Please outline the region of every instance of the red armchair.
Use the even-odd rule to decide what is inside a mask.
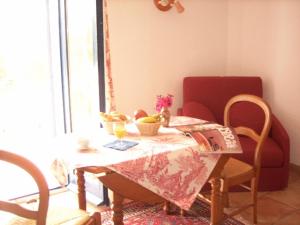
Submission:
[[[178,109],[177,114],[181,115],[194,117],[216,122],[223,124],[223,117],[225,105],[230,98],[238,94],[252,94],[263,97],[263,89],[261,77],[230,77],[217,76],[213,77],[185,77],[183,83],[183,107]],[[259,191],[270,191],[283,189],[287,186],[289,175],[289,162],[290,146],[289,137],[286,131],[278,119],[272,114],[272,126],[268,137],[265,143],[262,154],[262,165],[259,186]],[[263,119],[262,113],[253,108],[248,105],[238,105],[234,110],[232,120],[241,122],[248,126],[252,127],[256,130],[260,130]],[[252,164],[253,160],[254,144],[250,139],[241,136],[240,140],[244,152],[240,155],[234,155],[234,157],[248,163]],[[251,120],[244,120],[250,116]]]

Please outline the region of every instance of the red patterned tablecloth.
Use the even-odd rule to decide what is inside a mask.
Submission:
[[[128,135],[125,139],[138,142],[137,145],[125,151],[119,151],[103,147],[103,145],[115,139],[103,131],[96,135],[96,141],[89,140],[92,150],[87,152],[64,152],[66,160],[69,166],[75,167],[94,166],[104,166],[116,172],[150,190],[182,208],[188,210],[194,201],[198,193],[206,182],[222,153],[241,153],[242,151],[238,140],[232,129],[201,120],[186,117],[172,117],[169,128],[160,128],[158,135],[148,137],[139,135],[138,131],[133,124],[128,127]]]

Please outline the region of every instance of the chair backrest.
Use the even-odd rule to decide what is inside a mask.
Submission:
[[[257,143],[256,146],[254,158],[254,166],[259,174],[261,163],[261,154],[263,145],[268,134],[271,126],[271,110],[267,103],[261,98],[257,96],[253,95],[246,94],[243,94],[232,97],[225,106],[224,117],[224,126],[230,126],[234,127],[236,132],[238,135],[247,136],[254,140]],[[238,107],[238,104],[246,103],[245,102],[253,104],[260,108],[264,115],[264,122],[262,128],[260,132],[246,126],[236,124],[233,126],[231,122],[231,111],[235,106]],[[247,113],[244,114],[247,115]]]
[[[15,203],[7,201],[0,201],[0,210],[12,213],[16,215],[30,219],[35,220],[37,225],[46,225],[46,219],[47,215],[49,200],[49,191],[47,183],[42,173],[32,162],[25,158],[21,156],[4,150],[0,150],[0,160],[13,164],[19,167],[27,172],[33,178],[37,185],[39,190],[39,203],[38,208],[36,211],[25,208]],[[0,171],[3,173],[4,171]]]

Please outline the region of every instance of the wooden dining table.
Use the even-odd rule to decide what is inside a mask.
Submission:
[[[192,118],[186,117],[172,117],[170,127],[166,128],[160,128],[158,135],[152,136],[141,136],[132,123],[132,129],[128,129],[128,135],[125,140],[136,142],[136,145],[124,151],[120,151],[107,148],[107,139],[102,134],[101,137],[100,145],[93,147],[91,151],[77,153],[76,157],[72,159],[72,166],[76,169],[78,189],[78,200],[80,209],[86,209],[85,173],[91,173],[98,178],[100,182],[112,192],[112,209],[113,215],[112,219],[115,225],[123,225],[123,199],[128,199],[150,203],[158,203],[165,202],[165,209],[167,214],[169,203],[176,205],[184,211],[188,211],[204,185],[209,182],[211,186],[211,224],[221,224],[223,217],[223,209],[221,191],[220,193],[221,181],[220,176],[223,168],[229,157],[228,153],[235,154],[243,153],[237,137],[231,129],[223,126]],[[110,136],[110,142],[114,138]]]
[[[99,181],[105,186],[111,190],[113,194],[112,199],[112,207],[111,207],[113,214],[112,219],[115,225],[123,225],[123,201],[125,198],[130,199],[135,201],[139,201],[151,204],[160,203],[164,202],[167,203],[165,199],[149,190],[136,183],[113,171],[105,167],[89,166],[91,167],[82,167],[76,169],[77,173],[78,195],[78,201],[80,209],[86,210],[86,199],[85,182],[84,173],[86,172],[94,174],[98,177]],[[228,159],[228,155],[222,155],[218,161],[208,180],[211,185],[211,225],[218,225],[222,223],[223,219],[223,212],[222,199],[220,191],[221,183],[220,178],[220,174],[224,166]],[[168,215],[168,209],[165,209]]]

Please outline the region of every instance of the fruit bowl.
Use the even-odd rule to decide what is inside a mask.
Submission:
[[[161,124],[160,122],[151,123],[135,122],[135,124],[139,131],[141,135],[148,136],[152,136],[157,135],[159,129]]]

